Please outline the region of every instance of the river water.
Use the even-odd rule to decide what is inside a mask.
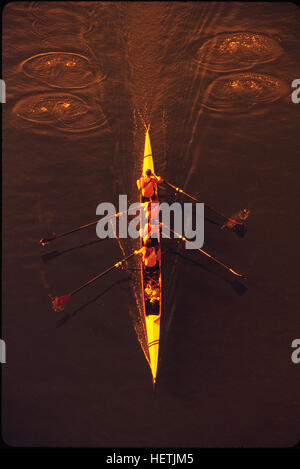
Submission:
[[[300,434],[299,366],[291,362],[291,342],[300,336],[297,246],[298,239],[299,143],[297,128],[300,107],[291,101],[291,82],[299,76],[299,10],[292,3],[181,2],[12,2],[5,7],[3,19],[3,77],[6,83],[6,103],[3,107],[3,300],[2,335],[7,347],[7,362],[3,367],[3,437],[11,445],[56,446],[195,446],[279,446],[296,444]],[[141,171],[145,127],[149,123],[156,173],[230,215],[242,208],[249,208],[248,233],[242,239],[207,222],[204,249],[248,276],[245,293],[239,296],[230,274],[196,252],[189,252],[165,240],[163,260],[163,318],[157,394],[153,395],[141,323],[137,264],[132,264],[129,271],[112,273],[73,298],[63,312],[52,311],[50,296],[66,294],[131,251],[136,245],[134,241],[99,240],[93,228],[60,240],[42,249],[38,239],[95,220],[96,205],[105,200],[118,204],[118,194],[126,193],[130,203],[138,198],[135,182]],[[162,190],[162,199],[177,200]]]

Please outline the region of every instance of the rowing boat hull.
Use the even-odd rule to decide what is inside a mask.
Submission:
[[[145,270],[143,262],[141,262],[141,272],[143,304],[143,309],[146,329],[148,350],[149,350],[149,362],[152,374],[153,384],[155,386],[157,375],[159,352],[160,331],[161,309],[161,262],[159,262],[159,269],[154,275],[154,277],[150,275],[150,280],[158,285],[159,295],[159,305],[156,305],[154,313],[150,310],[149,314],[149,300],[147,304],[147,296],[145,291],[147,283],[149,282],[149,275]],[[154,174],[154,165],[149,132],[147,129],[145,140],[143,167],[143,173],[144,175],[149,168]],[[160,235],[158,238],[158,245],[157,249],[160,249]],[[143,245],[142,238],[140,238],[140,248]],[[158,202],[157,193],[155,202]],[[142,198],[140,195],[140,201],[142,204]]]

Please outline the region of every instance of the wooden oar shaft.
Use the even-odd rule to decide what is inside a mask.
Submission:
[[[73,233],[79,231],[88,227],[96,224],[99,220],[97,220],[87,224],[63,233],[61,233],[52,237],[46,238],[42,238],[41,241],[42,244],[46,244],[52,241],[63,237]]]
[[[245,278],[244,275],[240,274],[233,269],[229,267],[222,262],[205,251],[199,248],[198,247],[198,251],[199,251],[205,255],[213,260],[224,268],[228,270],[235,275],[239,277],[241,277]]]
[[[70,297],[74,295],[78,292],[98,279],[102,277],[114,269],[120,266],[121,266],[121,264],[129,259],[138,253],[138,251],[134,251],[134,252],[120,261],[119,261],[112,266],[107,269],[103,272],[94,277],[76,289],[72,291],[72,292],[60,297],[56,297],[52,302],[54,310],[58,310],[62,307],[69,301]]]
[[[59,234],[55,235],[52,237],[46,238],[42,238],[40,241],[40,242],[43,246],[52,241],[63,237],[78,231],[82,230],[98,223],[99,221],[99,219],[78,227],[66,232]],[[129,210],[125,210],[109,217],[107,220],[110,220],[111,218],[118,217],[123,214],[127,212]]]
[[[96,276],[91,279],[76,289],[71,292],[70,295],[72,296],[84,288],[97,280],[116,268],[120,267],[124,262],[128,260],[135,255],[136,255],[136,252],[133,252],[128,256],[121,260],[116,263],[115,264]]]
[[[177,192],[179,192],[195,201],[195,202],[199,202],[199,200],[189,194],[188,194],[178,187],[165,180],[164,179],[164,183],[173,189]]]
[[[192,200],[196,202],[200,202],[200,200],[189,194],[184,191],[178,187],[165,180],[164,179],[164,183],[168,186],[173,189],[177,192],[181,193]],[[222,213],[218,211],[214,208],[206,203],[205,204],[210,210],[214,212],[218,215],[234,224],[241,225],[241,226],[244,224],[228,217]]]
[[[218,259],[212,256],[212,255],[200,248],[197,248],[197,250],[217,263],[227,270],[231,272],[234,275],[242,278],[246,278],[245,276],[237,272],[233,269],[230,267],[226,265]],[[175,235],[181,239],[185,242],[188,242],[188,239],[187,239],[183,236],[177,233],[173,230],[169,228],[168,228],[170,232],[171,232]]]

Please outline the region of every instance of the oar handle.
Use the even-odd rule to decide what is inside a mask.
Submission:
[[[70,231],[59,234],[52,237],[47,238],[43,238],[39,241],[42,245],[43,246],[54,240],[58,239],[73,233],[79,231],[88,227],[96,224],[100,220],[96,220],[87,224],[71,230]]]

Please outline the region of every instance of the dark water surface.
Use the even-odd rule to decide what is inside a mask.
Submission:
[[[291,102],[291,81],[299,77],[299,10],[291,3],[72,2],[12,2],[4,8],[3,63],[7,92],[3,124],[4,301],[3,336],[7,345],[7,364],[2,366],[3,392],[2,413],[4,438],[11,445],[104,446],[279,446],[296,444],[300,437],[299,365],[291,363],[291,342],[300,336],[298,260],[299,218],[299,142],[297,124],[300,106]],[[141,173],[144,138],[144,122],[151,122],[151,139],[157,173],[228,214],[245,207],[251,210],[247,235],[242,239],[206,223],[204,248],[238,270],[248,274],[247,293],[237,296],[229,275],[200,254],[176,248],[175,242],[164,243],[163,274],[163,321],[158,393],[153,396],[150,371],[141,348],[144,342],[140,320],[139,286],[134,272],[114,272],[72,299],[64,312],[53,313],[48,295],[67,293],[132,250],[136,244],[132,241],[98,240],[94,228],[61,240],[43,249],[39,244],[40,237],[58,233],[95,219],[96,205],[102,201],[118,202],[118,194],[127,193],[130,203],[137,199],[135,180]]]

